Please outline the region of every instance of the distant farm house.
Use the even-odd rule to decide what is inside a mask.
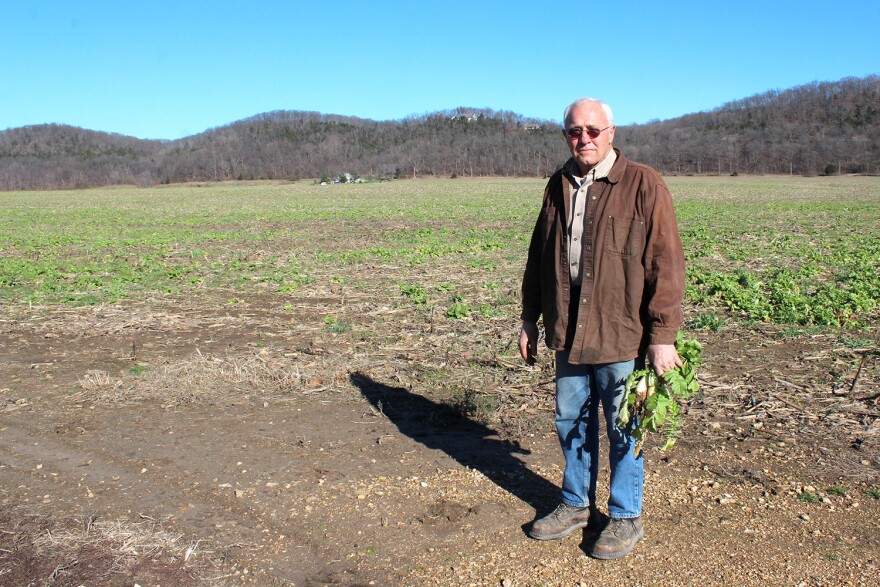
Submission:
[[[537,131],[542,129],[541,125],[532,123],[531,124],[527,124],[523,126],[523,129],[527,131]]]
[[[459,115],[454,115],[450,117],[450,121],[463,121],[468,123],[472,123],[478,121],[478,116],[474,114],[457,114]]]

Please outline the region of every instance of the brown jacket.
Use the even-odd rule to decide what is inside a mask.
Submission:
[[[617,160],[606,178],[598,179],[592,186],[584,220],[581,294],[577,301],[577,324],[572,326],[573,337],[569,362],[576,364],[597,364],[629,360],[643,353],[648,344],[673,344],[682,320],[681,304],[684,292],[685,267],[684,256],[670,193],[660,175],[650,167],[627,160],[618,150]],[[521,319],[533,323],[543,314],[548,348],[564,351],[569,324],[571,287],[567,247],[568,229],[566,220],[571,202],[572,185],[565,172],[575,161],[571,160],[548,180],[542,206],[532,237],[522,287],[523,308]]]

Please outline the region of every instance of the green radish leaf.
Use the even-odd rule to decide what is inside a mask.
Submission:
[[[658,376],[653,368],[640,369],[630,374],[625,383],[625,398],[615,424],[622,429],[631,426],[631,436],[637,440],[636,449],[641,450],[642,444],[647,433],[663,433],[666,439],[661,450],[671,449],[682,428],[680,419],[682,402],[686,401],[699,391],[696,369],[701,365],[702,344],[693,339],[688,339],[681,330],[677,335],[675,346],[683,365]],[[646,398],[644,402],[639,401],[636,389],[642,377],[647,377],[649,389],[653,386],[653,393]]]

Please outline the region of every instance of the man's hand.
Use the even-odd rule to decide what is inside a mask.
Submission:
[[[654,344],[647,347],[647,360],[651,365],[659,376],[668,371],[673,369],[677,366],[682,366],[683,364],[673,344]]]
[[[538,338],[539,334],[537,324],[530,322],[523,322],[519,337],[519,347],[522,358],[529,365],[534,365],[536,360]]]

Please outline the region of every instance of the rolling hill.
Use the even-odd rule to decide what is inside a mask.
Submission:
[[[175,141],[147,140],[56,124],[26,126],[0,131],[0,190],[57,189],[122,184],[150,185],[175,182],[335,177],[344,173],[365,177],[389,178],[427,175],[546,176],[568,157],[557,123],[526,118],[510,112],[462,107],[395,121],[379,121],[301,111],[279,111],[261,114]],[[715,109],[668,120],[618,127],[615,144],[630,158],[649,164],[666,174],[872,174],[880,172],[880,75],[829,82],[816,82],[782,91],[775,90],[725,104]]]

